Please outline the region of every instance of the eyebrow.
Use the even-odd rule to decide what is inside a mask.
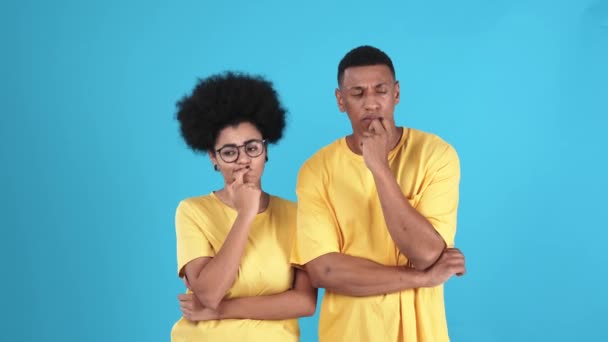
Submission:
[[[239,145],[232,143],[227,144],[223,145],[222,146],[217,149],[220,149],[226,147],[232,147],[243,146],[248,144],[254,141],[261,141],[264,139],[260,139],[254,138],[255,139],[250,139],[243,142],[243,144]]]
[[[348,90],[363,90],[367,88],[368,87],[360,86],[353,86],[345,89]],[[388,86],[388,84],[384,82],[377,84],[372,87],[376,89],[383,86]]]

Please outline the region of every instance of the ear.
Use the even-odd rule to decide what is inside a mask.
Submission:
[[[217,165],[218,164],[217,159],[215,153],[216,152],[210,151],[208,151],[208,155],[213,165]]]
[[[335,93],[335,95],[340,112],[344,112],[346,111],[345,108],[344,101],[340,88],[336,88]]]
[[[400,99],[400,85],[399,81],[395,81],[395,105],[399,103]]]

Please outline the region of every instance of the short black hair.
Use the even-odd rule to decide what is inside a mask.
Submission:
[[[338,66],[338,73],[337,77],[339,86],[342,82],[345,70],[350,67],[378,65],[386,65],[390,69],[393,76],[395,79],[395,70],[391,59],[386,53],[379,49],[368,45],[364,45],[355,48],[350,51],[343,57]]]
[[[253,124],[261,133],[264,139],[269,143],[276,143],[281,139],[285,124],[286,110],[280,102],[278,95],[271,82],[258,75],[251,75],[239,72],[228,71],[220,74],[216,74],[204,79],[200,79],[190,95],[183,96],[177,103],[177,119],[180,124],[181,135],[189,147],[196,152],[203,152],[212,151],[220,131],[226,127],[233,126],[246,122]]]

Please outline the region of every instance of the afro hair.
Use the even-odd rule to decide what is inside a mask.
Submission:
[[[205,152],[213,150],[216,140],[221,130],[229,126],[234,126],[244,122],[249,122],[257,128],[268,143],[276,143],[281,139],[285,124],[286,110],[281,104],[271,82],[259,76],[235,72],[224,72],[204,79],[200,79],[190,95],[186,95],[177,102],[177,119],[180,124],[181,134],[188,146],[196,152]]]

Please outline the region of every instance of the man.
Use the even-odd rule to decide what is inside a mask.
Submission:
[[[462,275],[465,271],[464,255],[453,247],[456,225],[460,173],[458,156],[453,148],[437,136],[409,128],[395,127],[394,108],[399,102],[400,91],[391,59],[379,49],[363,45],[346,54],[338,66],[338,85],[335,94],[340,111],[347,113],[353,132],[323,148],[306,161],[299,172],[297,188],[298,204],[296,240],[291,262],[308,270],[313,286],[326,289],[322,305],[319,326],[320,342],[349,341],[449,341],[445,316],[442,284],[454,275]]]

